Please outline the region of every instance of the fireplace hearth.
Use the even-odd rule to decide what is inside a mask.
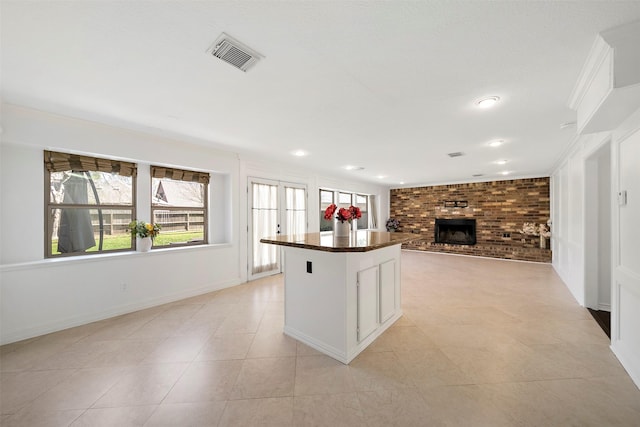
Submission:
[[[462,245],[476,245],[476,219],[444,219],[436,218],[434,230],[435,240],[436,243],[442,243]]]

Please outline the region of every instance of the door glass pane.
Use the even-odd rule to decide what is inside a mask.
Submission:
[[[285,230],[286,234],[302,234],[306,233],[306,190],[303,188],[299,188],[285,187],[285,194],[286,204],[285,208],[286,212],[286,225]]]
[[[252,273],[255,274],[276,269],[278,268],[276,246],[274,245],[260,243],[260,239],[266,237],[275,236],[277,232],[277,194],[278,186],[258,183],[252,183],[252,246],[253,250],[252,263]]]

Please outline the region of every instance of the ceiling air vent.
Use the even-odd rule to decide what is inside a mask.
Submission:
[[[224,33],[223,32],[207,51],[214,56],[231,65],[245,72],[254,65],[259,60],[264,58],[264,56],[246,46]]]
[[[447,155],[452,158],[457,157],[463,156],[465,154],[461,152],[454,152],[452,153],[448,153]]]

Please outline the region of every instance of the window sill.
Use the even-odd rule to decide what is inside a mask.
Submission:
[[[213,244],[174,247],[153,249],[148,252],[128,251],[92,255],[70,256],[55,258],[48,258],[40,260],[19,263],[0,265],[0,272],[14,271],[27,269],[42,268],[48,268],[53,266],[75,264],[97,262],[107,260],[124,258],[134,256],[145,256],[161,254],[178,251],[190,251],[207,250],[229,248],[233,246],[231,243]]]

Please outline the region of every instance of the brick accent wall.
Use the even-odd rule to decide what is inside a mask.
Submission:
[[[546,223],[550,217],[550,200],[549,177],[500,181],[395,189],[390,191],[390,216],[400,220],[400,232],[421,234],[424,238],[402,246],[407,249],[441,252],[509,259],[543,262],[551,262],[551,252],[548,239],[545,248],[540,248],[540,237],[524,235],[519,231],[525,222]],[[451,219],[464,218],[476,218],[476,232],[477,244],[472,246],[435,243],[434,238],[435,218]],[[445,202],[467,201],[468,207],[453,207],[445,206]]]

